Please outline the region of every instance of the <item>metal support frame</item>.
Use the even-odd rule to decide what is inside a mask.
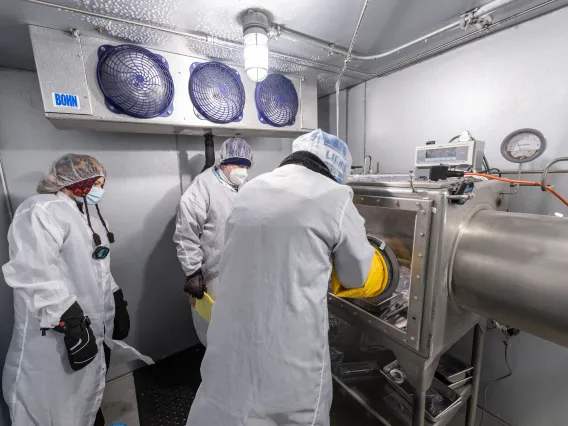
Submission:
[[[472,394],[468,402],[466,416],[466,426],[475,426],[476,411],[477,409],[480,383],[482,363],[486,326],[486,321],[484,320],[475,326],[474,333],[472,353],[472,364],[474,368],[473,373]]]
[[[416,390],[413,397],[412,425],[413,426],[424,426],[425,421],[426,407],[426,391]]]
[[[564,162],[568,161],[568,157],[561,157],[553,160],[546,165],[544,169],[542,174],[541,185],[541,190],[546,192],[547,190],[547,177],[551,166],[559,162]]]

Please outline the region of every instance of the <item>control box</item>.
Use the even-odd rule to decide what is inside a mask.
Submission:
[[[469,141],[441,144],[435,144],[416,147],[415,164],[415,168],[428,168],[437,165],[447,165],[453,167],[470,167],[474,170],[478,171],[482,170],[482,163],[483,159],[485,142],[474,140]]]

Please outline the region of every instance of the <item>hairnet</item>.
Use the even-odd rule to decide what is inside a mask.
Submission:
[[[232,137],[226,140],[222,146],[219,155],[219,164],[233,164],[251,167],[254,163],[254,158],[251,147],[248,144],[244,139]]]
[[[93,157],[86,155],[73,154],[69,153],[59,158],[54,162],[49,171],[39,182],[37,188],[37,192],[41,194],[46,193],[54,193],[64,188],[69,185],[88,179],[101,176],[106,177],[106,171],[100,162]]]
[[[294,140],[292,148],[293,152],[300,151],[307,151],[316,155],[324,162],[336,180],[340,183],[350,174],[352,159],[350,152],[346,143],[335,136],[325,133],[320,128],[307,134],[301,136]]]

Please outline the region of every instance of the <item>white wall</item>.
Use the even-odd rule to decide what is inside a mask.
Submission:
[[[95,156],[105,165],[108,173],[105,198],[101,206],[102,213],[109,222],[117,240],[112,246],[112,273],[128,300],[133,329],[126,341],[157,360],[197,343],[193,328],[187,298],[183,291],[184,276],[177,260],[173,239],[174,219],[181,192],[202,169],[204,162],[204,141],[202,137],[62,131],[56,130],[44,116],[38,81],[35,73],[0,68],[0,152],[3,158],[9,191],[15,208],[25,199],[34,194],[38,180],[56,157],[67,152],[85,153]],[[256,162],[251,171],[251,177],[272,170],[291,152],[291,139],[254,138],[249,141],[254,150]],[[0,366],[11,335],[12,320],[11,292],[0,277]],[[7,225],[0,193],[0,263],[5,263],[7,256],[7,244],[5,240]],[[123,374],[135,366],[113,365],[108,378]],[[216,137],[216,149],[224,141]],[[0,403],[0,426],[2,413]]]
[[[505,136],[518,128],[533,127],[544,133],[548,142],[547,152],[528,167],[539,168],[555,157],[568,156],[568,61],[566,55],[568,39],[565,23],[568,18],[568,9],[561,10],[496,34],[382,78],[368,81],[366,93],[366,152],[381,163],[381,172],[406,172],[413,168],[414,147],[429,141],[445,142],[467,128],[478,139],[486,141],[486,153],[491,165],[505,169],[514,169],[514,165],[503,159],[500,153],[500,145]],[[515,426],[563,426],[567,424],[568,408],[564,405],[568,398],[568,350],[523,332],[510,350],[510,359],[515,371],[512,377],[492,387],[488,394],[488,410]],[[510,211],[546,214],[568,211],[558,200],[536,188],[523,188],[511,199]],[[503,356],[503,344],[498,333],[491,332],[488,339],[482,385],[506,372]],[[563,195],[568,195],[568,175],[551,175],[550,180]],[[467,355],[470,342],[469,336],[455,348],[458,354]],[[523,175],[527,179],[539,180],[539,175]],[[535,286],[538,282],[538,271],[535,271]],[[351,150],[357,140],[350,140]],[[559,164],[563,168],[568,168],[568,164]],[[354,127],[349,120],[348,129]],[[319,102],[325,104],[325,98]]]

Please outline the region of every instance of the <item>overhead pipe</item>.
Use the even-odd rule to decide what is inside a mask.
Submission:
[[[382,77],[417,62],[431,57],[470,39],[482,33],[486,33],[496,27],[504,25],[509,22],[525,15],[536,11],[557,2],[559,0],[548,0],[540,4],[529,8],[523,11],[514,14],[497,22],[493,22],[486,27],[464,35],[458,38],[443,44],[399,63],[384,70],[374,74],[374,77]],[[519,173],[516,170],[513,174]]]
[[[243,44],[227,40],[212,36],[186,31],[181,31],[152,24],[132,20],[124,18],[116,17],[68,6],[53,3],[41,0],[23,0],[29,3],[35,4],[83,15],[97,18],[150,29],[180,36],[186,37],[194,41],[211,44],[234,50],[243,50]],[[274,58],[301,65],[307,66],[325,71],[332,72],[337,74],[341,73],[342,68],[332,65],[326,64],[303,58],[281,53],[276,51],[270,51],[269,55]],[[355,77],[361,80],[372,78],[374,74],[351,69],[346,69],[345,71],[351,74],[357,74],[365,78]]]
[[[345,58],[343,66],[335,86],[336,92],[336,135],[339,139],[339,129],[340,125],[339,120],[339,106],[340,108],[339,102],[340,84],[348,63],[350,59],[349,58],[351,53],[363,19],[365,13],[369,3],[369,0],[365,0],[351,41],[349,49]]]
[[[400,46],[378,54],[372,55],[364,55],[352,54],[349,50],[299,32],[284,27],[280,27],[280,31],[281,35],[294,40],[299,40],[312,45],[329,50],[332,53],[337,53],[349,57],[353,60],[367,61],[380,59],[386,57],[438,35],[453,29],[460,28],[464,23],[464,18],[469,14],[465,13],[460,19],[434,31],[413,40]],[[473,22],[500,8],[516,0],[494,0],[494,1],[471,12],[470,18]]]

